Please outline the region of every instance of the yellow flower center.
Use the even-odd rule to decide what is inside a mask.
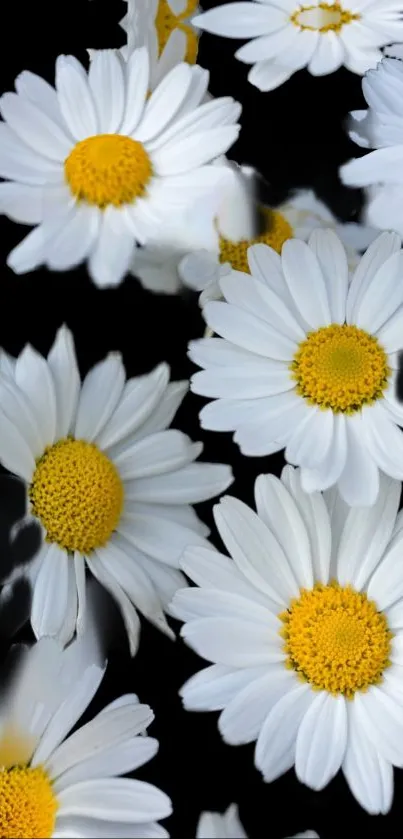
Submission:
[[[66,438],[49,447],[38,461],[30,489],[30,498],[34,514],[39,518],[47,533],[46,540],[70,551],[77,551],[86,554],[106,544],[119,521],[122,511],[124,494],[122,481],[115,466],[103,452],[99,450],[95,444],[82,440],[75,440]]]
[[[302,5],[291,15],[290,19],[293,24],[302,30],[318,31],[324,33],[331,31],[339,33],[343,26],[352,22],[360,19],[361,15],[343,9],[339,2],[331,4],[321,2],[318,6],[308,5],[306,6]]]
[[[277,253],[281,253],[282,246],[286,240],[293,237],[293,231],[290,224],[282,214],[267,207],[261,207],[260,211],[264,225],[264,231],[253,239],[247,239],[236,242],[220,237],[220,248],[219,259],[220,263],[224,263],[229,262],[234,270],[250,273],[247,257],[247,252],[249,247],[255,244],[262,243],[267,245],[274,249]]]
[[[5,839],[49,839],[53,834],[58,804],[46,772],[41,768],[17,767],[7,770],[0,770],[0,838]]]
[[[314,689],[327,691],[332,694],[342,694],[351,700],[357,690],[364,691],[371,685],[379,684],[382,680],[383,672],[390,664],[389,658],[392,635],[388,628],[386,617],[376,609],[375,602],[368,600],[366,593],[359,593],[348,586],[343,588],[334,582],[329,585],[316,584],[312,590],[302,590],[298,599],[292,600],[288,610],[278,616],[283,623],[280,633],[285,639],[285,652],[287,656],[287,666],[297,672],[302,680],[310,683]]]
[[[354,325],[343,325],[333,324],[310,333],[300,344],[290,367],[292,377],[296,382],[297,393],[314,405],[318,405],[322,410],[330,409],[335,413],[344,413],[351,414],[361,409],[363,405],[372,403],[381,398],[386,387],[391,371],[388,366],[386,354],[376,338]]]
[[[72,193],[76,199],[103,209],[112,204],[117,207],[135,202],[137,198],[144,196],[152,174],[152,167],[150,159],[143,145],[129,137],[117,134],[104,134],[91,137],[77,143],[65,161],[64,166],[66,179]]]
[[[155,23],[158,40],[159,56],[160,56],[172,32],[176,29],[181,30],[186,36],[187,47],[183,60],[190,64],[195,64],[197,59],[198,47],[198,36],[195,30],[185,22],[189,17],[197,11],[198,5],[198,0],[188,0],[187,4],[183,12],[176,16],[170,7],[168,0],[159,0]]]

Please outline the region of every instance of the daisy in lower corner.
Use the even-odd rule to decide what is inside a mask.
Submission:
[[[112,594],[123,616],[132,655],[138,647],[140,624],[137,609],[168,636],[174,637],[163,614],[175,591],[183,585],[184,578],[179,569],[179,558],[187,543],[205,544],[208,529],[201,523],[191,505],[223,492],[232,483],[232,471],[227,465],[195,462],[204,447],[178,430],[168,428],[187,390],[187,382],[169,383],[169,367],[163,363],[150,373],[127,380],[120,353],[112,353],[90,370],[81,385],[72,336],[66,326],[61,328],[46,360],[28,345],[15,361],[2,352],[0,359],[0,462],[25,482],[27,491],[27,512],[42,525],[43,547],[28,569],[18,569],[13,576],[27,572],[33,587],[31,622],[36,637],[55,636],[64,644],[85,625],[86,593],[86,569]]]
[[[192,24],[192,18],[201,10],[197,0],[132,0],[127,0],[127,13],[119,23],[127,35],[127,45],[121,49],[125,57],[129,56],[136,47],[147,46],[150,57],[150,86],[152,90],[174,66],[184,61],[190,64],[196,64],[198,50],[199,34]]]
[[[190,648],[213,664],[192,677],[180,691],[186,709],[196,711],[220,711],[219,730],[225,742],[235,745],[256,742],[255,763],[266,782],[274,780],[294,766],[298,780],[315,790],[322,790],[341,768],[354,797],[370,814],[389,812],[393,796],[393,766],[403,767],[403,657],[403,616],[402,513],[398,513],[402,484],[383,475],[377,501],[372,510],[347,507],[336,490],[308,495],[303,490],[300,470],[286,465],[280,480],[272,475],[260,475],[255,482],[256,513],[238,499],[227,496],[214,509],[215,523],[230,558],[212,549],[187,548],[180,565],[197,586],[178,592],[173,601],[172,612],[185,623],[180,632]]]
[[[204,370],[193,375],[191,386],[193,392],[214,400],[200,410],[201,427],[217,431],[235,431],[234,439],[245,456],[265,456],[284,449],[286,461],[302,468],[302,484],[307,493],[336,485],[346,502],[356,506],[373,505],[378,495],[380,471],[401,481],[403,472],[403,406],[395,394],[400,351],[403,347],[403,254],[399,235],[384,232],[367,248],[350,280],[346,251],[333,231],[316,229],[307,241],[286,240],[280,255],[262,243],[248,248],[249,276],[235,270],[221,277],[219,284],[224,301],[209,301],[203,309],[208,328],[218,336],[189,342],[189,357]]]
[[[201,307],[209,300],[221,298],[219,279],[232,269],[249,273],[247,253],[249,247],[257,243],[266,244],[280,254],[284,242],[291,238],[306,240],[314,229],[321,227],[333,228],[345,246],[350,270],[355,269],[361,253],[380,232],[356,223],[344,223],[337,221],[328,208],[309,190],[296,191],[276,209],[262,204],[258,201],[258,174],[253,168],[222,158],[219,162],[220,167],[226,167],[227,173],[219,192],[212,196],[211,202],[197,203],[188,214],[186,226],[173,223],[166,226],[158,241],[152,242],[139,250],[131,270],[145,288],[155,292],[171,294],[178,292],[182,284],[201,293],[199,298]]]
[[[142,46],[125,61],[116,49],[94,52],[88,72],[73,56],[59,56],[56,62],[55,89],[35,74],[24,72],[16,79],[16,93],[5,93],[0,100],[0,174],[8,182],[0,184],[0,212],[23,224],[37,225],[9,255],[7,264],[18,274],[32,271],[43,264],[53,271],[66,271],[87,260],[90,277],[100,287],[119,285],[127,272],[138,244],[145,244],[173,217],[182,217],[193,201],[210,195],[222,178],[220,167],[209,165],[217,156],[225,153],[238,136],[241,106],[228,96],[200,104],[205,97],[209,74],[200,68],[182,62],[173,68],[149,96],[150,73],[148,50]]]
[[[403,41],[402,3],[391,0],[342,0],[338,2],[323,2],[316,0],[301,3],[291,0],[251,0],[247,2],[233,2],[218,6],[196,16],[192,22],[195,27],[214,34],[237,39],[251,39],[235,53],[236,58],[252,67],[248,76],[249,82],[262,91],[271,91],[286,82],[296,71],[306,68],[313,76],[323,76],[334,72],[343,66],[352,72],[362,75],[368,70],[375,67],[382,57],[381,47],[394,41],[399,42]]]
[[[43,638],[25,653],[15,681],[2,701],[0,736],[0,835],[5,839],[57,839],[107,837],[118,839],[165,839],[170,834],[157,822],[171,815],[172,807],[169,797],[150,783],[120,776],[134,771],[153,758],[158,750],[158,741],[146,735],[146,730],[155,717],[148,705],[141,704],[134,694],[123,695],[108,705],[89,722],[69,734],[97,692],[105,671],[105,664],[81,655],[81,668],[76,641],[64,652],[54,640]]]
[[[247,839],[247,835],[240,820],[237,805],[231,804],[223,814],[216,812],[205,811],[201,813],[197,827],[196,835],[196,839]],[[318,835],[315,831],[307,830],[296,834],[288,839],[319,839]]]

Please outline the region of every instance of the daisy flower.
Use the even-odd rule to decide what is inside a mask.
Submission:
[[[16,80],[16,93],[7,93],[0,99],[0,111],[4,121],[0,126],[0,176],[9,180],[0,185],[0,211],[19,222],[38,226],[9,254],[8,265],[18,274],[33,270],[42,264],[53,270],[67,270],[87,259],[90,277],[99,286],[118,285],[127,272],[138,243],[144,244],[170,218],[184,214],[188,205],[214,190],[223,175],[219,167],[209,165],[217,156],[225,152],[238,136],[240,107],[230,96],[201,105],[209,79],[207,71],[181,63],[171,70],[149,98],[149,57],[144,47],[134,51],[126,63],[115,50],[95,51],[88,73],[73,56],[60,56],[56,63],[56,91],[38,76],[24,71]]]
[[[201,410],[201,427],[218,431],[235,431],[234,439],[245,456],[264,456],[285,449],[286,461],[302,467],[302,483],[307,493],[337,485],[343,498],[351,505],[371,505],[377,500],[380,470],[399,480],[403,479],[403,436],[398,425],[403,425],[403,407],[394,395],[399,351],[403,346],[403,256],[399,235],[384,232],[369,246],[350,280],[345,250],[333,231],[315,229],[307,243],[294,239],[285,242],[280,256],[266,245],[254,245],[248,249],[249,276],[235,270],[220,279],[220,288],[225,301],[211,301],[203,308],[207,326],[219,336],[189,342],[189,357],[205,370],[194,375],[190,386],[195,393],[216,399]]]
[[[204,448],[201,443],[193,443],[185,434],[169,426],[187,390],[187,382],[169,383],[169,367],[163,363],[150,373],[127,380],[120,354],[112,353],[90,370],[81,385],[71,332],[63,326],[46,360],[28,345],[15,361],[3,355],[0,388],[0,457],[2,464],[26,483],[28,512],[40,523],[45,541],[28,571],[33,587],[31,622],[36,637],[56,636],[65,644],[76,631],[81,632],[85,616],[85,567],[118,603],[127,631],[132,655],[137,650],[140,624],[136,608],[168,636],[174,637],[163,614],[175,591],[183,585],[183,575],[178,571],[180,554],[188,543],[205,544],[208,531],[190,506],[224,491],[233,480],[230,466],[195,462]]]
[[[196,839],[247,839],[247,835],[239,818],[237,805],[231,804],[225,813],[221,814],[216,812],[203,812],[200,817],[197,828]],[[318,834],[314,831],[309,830],[304,832],[295,834],[291,839],[319,839]]]
[[[119,23],[127,35],[127,46],[121,50],[125,57],[129,56],[134,49],[140,46],[146,46],[149,52],[151,68],[150,73],[150,88],[153,89],[173,67],[184,61],[190,64],[195,64],[197,59],[199,35],[192,25],[192,18],[200,9],[197,0],[132,0],[128,0],[127,13]]]
[[[273,475],[260,475],[255,482],[256,513],[238,499],[227,496],[214,509],[215,523],[231,559],[213,550],[189,547],[180,562],[184,572],[199,586],[177,592],[172,611],[185,623],[180,633],[199,656],[214,663],[190,679],[180,691],[187,710],[220,711],[219,730],[225,742],[235,745],[256,742],[254,763],[268,783],[294,767],[299,780],[316,791],[324,788],[341,768],[353,795],[370,814],[389,812],[393,795],[393,765],[403,767],[402,650],[403,617],[402,514],[397,515],[402,484],[382,475],[378,499],[369,516],[365,508],[348,508],[335,489],[309,496],[303,490],[300,470],[286,465],[280,480]]]
[[[140,704],[136,695],[126,694],[108,705],[89,722],[68,736],[97,692],[105,671],[105,663],[91,662],[89,655],[78,655],[80,644],[76,641],[64,652],[53,639],[42,638],[25,654],[15,681],[1,707],[0,756],[0,833],[2,837],[30,837],[34,839],[63,839],[69,837],[107,837],[139,839],[163,839],[169,835],[157,822],[172,813],[170,798],[151,784],[118,776],[135,770],[154,757],[158,749],[158,742],[144,733],[155,717],[148,705]]]
[[[219,278],[233,269],[249,273],[247,250],[253,243],[267,244],[279,253],[287,238],[308,239],[311,232],[318,227],[333,228],[345,246],[350,270],[354,270],[359,260],[359,252],[365,249],[379,232],[355,223],[342,223],[336,220],[328,208],[309,190],[296,191],[290,198],[274,209],[267,206],[259,206],[256,194],[257,174],[251,167],[220,159],[219,164],[227,167],[228,175],[221,183],[219,192],[212,195],[211,200],[195,205],[188,213],[186,226],[173,223],[165,227],[163,235],[139,250],[131,270],[145,288],[158,293],[176,294],[183,284],[196,291],[201,291],[200,304],[204,305],[209,299],[220,299]]]
[[[376,149],[367,155],[349,162],[340,168],[341,181],[350,186],[367,187],[365,217],[368,223],[382,229],[391,229],[403,234],[403,179],[402,175],[403,153],[403,63],[395,58],[384,58],[377,68],[367,73],[361,84],[369,109],[351,112],[349,126],[351,138],[362,147]]]
[[[225,37],[240,39],[252,39],[235,53],[236,58],[247,64],[253,65],[248,76],[250,82],[262,91],[269,91],[278,87],[286,81],[297,71],[305,67],[314,77],[329,74],[344,66],[352,72],[362,74],[377,64],[382,58],[381,47],[393,41],[403,41],[403,25],[401,18],[403,3],[398,0],[349,0],[331,3],[314,1],[302,4],[292,0],[255,0],[255,2],[234,2],[219,6],[194,17],[193,22],[194,27]]]

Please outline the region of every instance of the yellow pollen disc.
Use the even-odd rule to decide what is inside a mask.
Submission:
[[[300,344],[290,367],[292,377],[295,381],[298,394],[323,410],[330,409],[335,413],[344,413],[351,414],[360,410],[364,404],[372,404],[381,397],[387,385],[391,371],[388,366],[386,354],[376,338],[354,325],[343,325],[333,324],[310,333]]]
[[[367,598],[366,594],[357,592],[349,587],[342,587],[335,583],[325,586],[317,583],[312,590],[301,590],[300,597],[292,601],[288,610],[278,616],[283,623],[280,633],[285,639],[285,649],[288,667],[296,670],[302,680],[310,683],[314,689],[327,691],[332,694],[341,694],[351,699],[357,691],[365,691],[369,686],[379,684],[382,680],[383,672],[390,664],[389,658],[392,635],[384,615],[377,611],[375,603]]]
[[[46,540],[70,551],[76,551],[86,554],[106,544],[119,521],[122,510],[124,493],[121,479],[114,465],[104,453],[98,449],[96,445],[82,440],[75,440],[66,438],[49,447],[38,461],[30,489],[30,498],[34,514],[39,518],[47,533]]]
[[[46,773],[42,768],[15,767],[9,770],[0,770],[0,838],[5,839],[49,839],[53,834],[58,804],[55,796],[52,790],[51,783]]]
[[[115,134],[106,134],[90,137],[77,143],[65,161],[64,166],[66,180],[73,195],[79,200],[103,209],[110,205],[118,207],[135,202],[136,199],[145,195],[147,185],[152,177],[152,167],[150,159],[143,145],[127,136]]]
[[[264,231],[255,238],[247,240],[247,239],[236,242],[220,237],[220,250],[219,259],[220,263],[224,263],[229,262],[234,270],[250,273],[247,257],[248,248],[252,245],[262,243],[267,245],[274,249],[277,253],[281,253],[282,246],[286,240],[293,237],[293,230],[290,224],[282,214],[267,207],[261,207],[260,211],[263,218],[264,226]]]
[[[198,36],[195,30],[185,21],[198,10],[198,0],[188,0],[186,7],[179,15],[175,15],[170,7],[168,0],[159,0],[155,23],[158,40],[159,57],[160,56],[172,32],[176,29],[181,30],[186,36],[186,52],[183,60],[190,64],[195,64],[197,59],[198,47]]]
[[[339,2],[331,4],[321,2],[318,6],[308,5],[306,6],[302,5],[291,15],[290,19],[293,24],[302,30],[318,31],[324,33],[331,31],[339,33],[343,26],[360,19],[361,15],[343,9]]]

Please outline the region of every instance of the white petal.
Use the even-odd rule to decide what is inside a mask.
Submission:
[[[254,680],[267,673],[267,666],[256,668],[233,669],[222,665],[211,665],[192,676],[182,687],[179,692],[182,698],[185,709],[196,711],[215,711],[222,710],[240,691]]]
[[[238,594],[264,606],[269,607],[274,605],[270,599],[258,589],[253,586],[238,569],[234,562],[227,557],[210,547],[209,548],[199,547],[188,547],[183,554],[180,561],[180,566],[191,579],[199,586],[210,589],[218,589],[225,592],[227,591]]]
[[[365,425],[362,415],[357,414],[347,418],[345,425],[347,444],[347,451],[345,465],[337,484],[339,492],[345,501],[352,506],[359,506],[374,505],[379,489],[379,473],[373,452],[368,444],[366,430],[369,418],[365,417]],[[377,407],[371,405],[371,410]]]
[[[346,314],[346,319],[348,323],[355,323],[360,311],[361,302],[367,290],[370,286],[376,274],[390,256],[400,250],[401,246],[401,238],[395,233],[388,233],[386,232],[379,235],[369,247],[366,252],[362,257],[352,278],[348,294]]]
[[[141,120],[133,132],[133,138],[145,144],[160,135],[174,117],[185,97],[191,82],[191,73],[189,65],[183,63],[176,66],[162,81],[151,95],[147,103]]]
[[[228,303],[242,308],[258,318],[265,321],[293,341],[302,341],[305,337],[305,332],[278,295],[258,280],[250,277],[245,284],[245,275],[240,272],[233,271],[228,275],[220,279],[220,286]]]
[[[61,165],[71,150],[71,141],[63,129],[40,109],[23,97],[13,93],[7,93],[2,96],[0,103],[0,108],[3,118],[21,139],[40,156],[55,161]]]
[[[353,701],[347,704],[349,732],[347,747],[342,769],[350,789],[362,807],[372,815],[385,814],[390,810],[393,797],[393,767],[378,752],[367,737],[363,728],[360,715],[357,709],[357,703]]]
[[[1,409],[22,439],[28,447],[32,455],[36,459],[43,454],[43,441],[29,399],[7,374],[1,382]]]
[[[93,97],[81,65],[70,62],[68,56],[59,56],[56,63],[56,86],[59,104],[61,112],[71,133],[77,141],[96,135],[98,131],[98,121]]]
[[[84,204],[77,204],[72,208],[70,216],[49,244],[46,253],[46,264],[52,271],[63,271],[78,266],[90,253],[97,239],[101,218],[99,208]]]
[[[94,440],[112,415],[122,394],[125,381],[125,373],[120,354],[111,352],[104,361],[98,363],[91,369],[85,378],[82,387],[77,412],[77,417],[75,427],[75,437],[79,439]]]
[[[261,356],[290,362],[295,354],[296,343],[282,335],[275,329],[244,310],[224,302],[212,301],[205,306],[204,313],[207,324],[212,330],[231,342]]]
[[[53,345],[48,356],[48,365],[52,375],[56,399],[56,425],[55,438],[59,439],[65,437],[71,432],[75,417],[80,387],[80,378],[74,346],[74,341],[71,331],[64,325],[58,331]]]
[[[330,31],[325,33],[321,33],[316,49],[310,61],[308,68],[309,72],[313,75],[318,76],[324,75],[335,72],[343,64],[345,53],[343,44],[337,32]]]
[[[289,289],[302,316],[310,326],[314,329],[329,325],[332,321],[328,294],[325,282],[318,259],[306,243],[299,240],[289,240],[284,243],[281,255],[283,272]]]
[[[295,70],[288,67],[279,66],[271,60],[259,62],[252,67],[248,75],[248,81],[262,91],[267,92],[273,90],[280,86],[292,76]]]
[[[294,678],[294,683],[277,701],[271,708],[258,737],[255,753],[255,764],[262,773],[266,782],[274,780],[289,769],[295,763],[295,749],[298,730],[305,714],[314,700],[314,695],[310,686],[306,684],[302,685],[297,683]]]
[[[149,57],[146,48],[139,48],[133,52],[127,63],[126,72],[126,107],[123,121],[120,127],[120,133],[129,135],[135,130],[142,115],[146,100],[149,83]]]
[[[332,323],[344,324],[345,320],[347,292],[348,288],[348,267],[346,253],[341,241],[332,230],[317,230],[313,231],[308,241],[309,246],[315,254],[318,260],[326,286]]]
[[[270,31],[270,10],[264,5],[260,6],[250,2],[232,2],[195,16],[192,20],[192,25],[209,32],[231,38],[240,38],[244,39],[258,36],[264,34],[266,28]]]
[[[175,429],[169,429],[149,436],[140,441],[136,441],[115,457],[114,461],[122,478],[126,480],[155,476],[180,469],[198,457],[202,450],[202,444],[192,442],[188,436]]]
[[[164,504],[175,505],[200,503],[222,493],[229,487],[233,480],[232,469],[224,464],[193,463],[169,474],[137,479],[126,484],[126,497],[128,501],[138,501],[156,504]]]
[[[398,428],[380,402],[378,402],[363,411],[365,432],[367,439],[368,458],[371,457],[378,467],[389,475],[401,481],[403,475],[403,432]]]
[[[133,235],[129,233],[121,222],[118,212],[114,207],[107,207],[102,213],[99,232],[95,246],[89,258],[89,272],[92,279],[97,286],[101,288],[113,287],[120,284],[128,272],[134,254],[135,244]]]
[[[97,819],[89,817],[80,817],[76,816],[68,817],[62,817],[58,814],[56,822],[55,831],[53,834],[54,839],[71,839],[76,836],[80,839],[114,839],[169,839],[169,835],[165,829],[155,822],[140,823],[139,825],[114,821],[109,821]]]
[[[111,50],[97,50],[90,64],[88,76],[89,87],[92,93],[98,120],[98,133],[103,134],[112,134],[118,131],[122,121],[125,98],[125,91],[123,67],[117,53]]]
[[[217,528],[223,541],[239,569],[254,586],[266,594],[281,607],[285,606],[292,597],[299,597],[299,587],[282,548],[275,537],[259,517],[245,504],[237,499],[227,496],[213,509],[215,521]]]
[[[361,296],[356,321],[357,326],[373,334],[377,332],[385,323],[399,308],[403,302],[403,290],[399,281],[402,273],[403,265],[403,253],[399,251],[390,256],[377,271]]]
[[[369,582],[367,590],[368,596],[376,602],[378,609],[389,609],[393,604],[397,605],[403,595],[403,580],[400,571],[400,563],[399,559],[402,551],[402,538],[400,535],[394,538],[392,545],[386,551],[379,565],[375,570],[372,577]]]
[[[35,470],[35,460],[28,444],[17,430],[12,422],[0,411],[0,460],[5,467],[29,483]]]
[[[323,496],[318,492],[307,494],[303,489],[301,481],[301,470],[287,465],[282,472],[281,479],[292,496],[304,522],[309,538],[315,580],[327,584],[329,579],[329,570],[331,546],[331,529],[329,516]]]
[[[128,637],[131,656],[134,656],[138,648],[140,632],[140,621],[136,610],[127,596],[124,592],[111,576],[105,572],[104,568],[97,561],[97,557],[90,556],[86,558],[87,563],[90,570],[99,583],[110,593],[116,602],[121,613]]]
[[[94,755],[82,759],[53,782],[53,787],[56,794],[66,788],[83,780],[116,777],[133,771],[154,757],[158,749],[159,742],[149,737],[129,737],[124,741],[104,749],[94,750]]]
[[[189,545],[195,545],[208,546],[206,540],[191,529],[176,522],[165,519],[156,515],[147,515],[128,512],[124,513],[118,527],[118,532],[122,535],[136,548],[153,558],[178,569],[179,559],[184,549]]]
[[[223,618],[203,618],[189,622],[181,628],[181,635],[187,644],[193,648],[201,657],[214,662],[232,667],[256,667],[262,665],[268,665],[283,661],[284,657],[281,647],[280,638],[270,634],[264,625],[237,619]]]
[[[130,822],[137,823],[161,819],[170,815],[172,810],[170,799],[155,787],[147,783],[135,780],[114,778],[85,781],[72,786],[60,793],[58,799],[60,810],[60,816],[86,816],[90,813],[92,817],[120,822]]]
[[[240,129],[238,124],[231,124],[198,132],[194,132],[191,136],[183,138],[166,145],[161,145],[161,148],[153,152],[152,161],[155,167],[156,174],[160,176],[173,176],[182,174],[202,166],[225,152],[237,139]],[[240,107],[236,102],[230,109],[231,122],[235,122],[239,115]]]
[[[56,424],[56,394],[51,372],[46,360],[30,345],[26,346],[16,361],[15,373],[16,383],[23,391],[30,401],[44,448],[48,445],[52,445],[55,440]]]
[[[296,748],[295,768],[298,779],[315,790],[323,789],[336,774],[341,766],[345,753],[347,741],[347,717],[346,700],[341,696],[333,696],[323,691],[319,693],[307,711],[302,721],[297,735]]]
[[[109,449],[130,435],[135,434],[135,439],[141,439],[140,429],[143,430],[143,423],[151,423],[158,412],[158,404],[165,404],[165,399],[176,385],[167,385],[169,378],[169,367],[165,364],[159,364],[151,373],[133,378],[126,382],[121,398],[113,413],[96,438],[97,445],[103,449]]]
[[[211,589],[190,587],[177,592],[172,603],[171,612],[176,617],[185,622],[201,618],[214,617],[236,618],[253,622],[260,623],[267,627],[269,623],[275,632],[278,625],[272,613],[252,600],[231,592],[224,592]]]
[[[378,753],[384,760],[398,767],[403,767],[403,724],[401,710],[401,694],[394,690],[391,695],[386,689],[386,684],[382,683],[381,687],[371,686],[366,693],[357,692],[354,697],[363,730]]]
[[[268,668],[267,672],[264,676],[252,681],[237,694],[229,703],[223,711],[219,719],[219,730],[225,742],[234,745],[238,745],[251,742],[257,739],[268,714],[274,705],[287,693],[292,690],[295,683],[295,675],[282,666]]]

